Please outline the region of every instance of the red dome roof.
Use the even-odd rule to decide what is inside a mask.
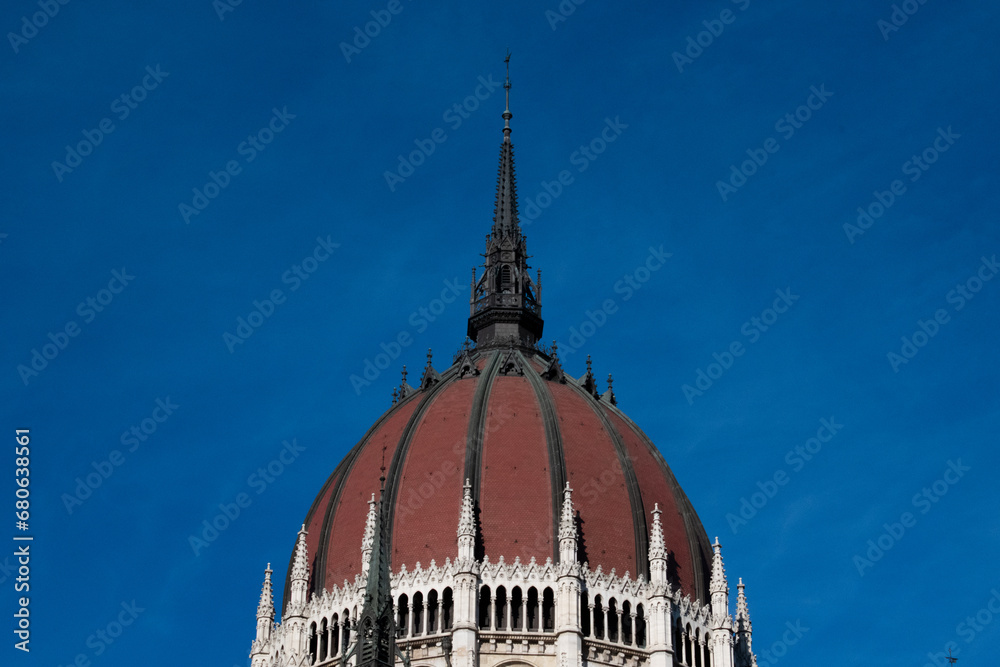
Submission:
[[[690,597],[707,601],[712,549],[699,519],[660,453],[640,429],[614,405],[611,392],[599,398],[589,373],[579,381],[563,374],[557,363],[540,351],[524,348],[467,351],[444,373],[426,372],[420,389],[405,388],[405,397],[386,412],[335,469],[316,498],[305,519],[313,591],[352,581],[362,570],[362,539],[372,493],[377,493],[384,449],[389,550],[393,570],[457,557],[457,532],[465,478],[470,479],[477,516],[477,557],[505,561],[558,558],[558,531],[563,489],[568,481],[579,518],[579,561],[648,579],[647,545],[653,505],[659,504],[666,545],[671,554],[669,577]]]

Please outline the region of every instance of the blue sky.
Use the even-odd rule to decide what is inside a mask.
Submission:
[[[660,446],[711,535],[721,539],[731,584],[744,577],[759,656],[794,665],[922,665],[953,641],[963,665],[986,664],[1000,635],[998,553],[996,336],[1000,299],[996,122],[999,10],[970,1],[800,3],[747,1],[644,3],[555,3],[401,3],[375,37],[346,49],[373,14],[386,18],[388,2],[261,3],[247,0],[223,12],[209,0],[156,6],[69,2],[47,19],[36,1],[14,0],[1,9],[4,143],[0,267],[4,288],[0,422],[6,430],[4,504],[14,503],[14,429],[31,433],[31,654],[13,649],[14,576],[0,556],[5,659],[12,664],[175,664],[179,651],[199,664],[244,665],[263,571],[268,560],[283,574],[299,523],[329,472],[387,406],[402,363],[419,370],[430,346],[441,367],[462,342],[467,314],[462,297],[431,319],[419,314],[455,282],[465,286],[491,222],[503,103],[503,55],[511,48],[513,130],[522,211],[538,205],[525,231],[544,285],[545,339],[559,339],[568,372],[581,375],[589,352],[599,378],[612,371],[620,405]],[[197,556],[187,538],[243,492],[252,502]],[[357,391],[350,378],[404,331],[414,339],[390,367]],[[233,343],[239,323],[278,289],[281,301],[250,335]],[[277,477],[253,476],[281,454],[287,440],[297,453]],[[95,634],[123,613],[135,620],[110,644]],[[78,481],[99,469],[112,472],[98,487],[77,492]],[[609,299],[615,308],[600,328],[582,326]],[[641,271],[652,251],[672,254],[657,271]]]

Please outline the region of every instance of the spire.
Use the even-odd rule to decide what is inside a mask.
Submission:
[[[662,525],[660,518],[661,512],[656,502],[652,512],[653,520],[650,532],[648,556],[650,571],[650,580],[652,584],[663,585],[667,583],[667,553]]]
[[[756,667],[756,659],[752,649],[752,630],[742,577],[738,581],[738,589],[737,606],[735,622],[735,644],[734,649],[736,667]]]
[[[607,383],[608,387],[605,393],[601,395],[601,399],[611,404],[616,406],[617,402],[613,389],[613,377],[609,372]]]
[[[474,508],[471,493],[471,483],[467,477],[463,489],[463,498],[458,529],[458,560],[473,560],[475,556],[475,525]]]
[[[373,492],[369,504],[369,509],[366,521],[362,544],[362,577],[367,576],[373,547],[376,523],[376,503],[374,494]]]
[[[383,489],[378,502],[370,501],[369,520],[371,527],[372,542],[368,551],[367,576],[363,605],[358,621],[357,643],[350,652],[356,654],[356,667],[393,667],[397,651],[395,641],[395,626],[388,555],[386,551],[385,526],[385,498]],[[369,528],[366,524],[366,537]]]
[[[505,346],[510,343],[531,348],[538,340],[542,332],[541,306],[535,283],[530,276],[526,243],[519,224],[513,149],[511,139],[509,99],[510,85],[508,52],[506,59],[507,73],[504,85],[506,92],[506,106],[502,116],[504,120],[504,138],[501,146],[493,224],[486,241],[484,272],[478,279],[474,268],[473,275],[468,334],[480,348]]]
[[[275,615],[271,577],[272,571],[269,562],[266,569],[257,611],[257,618],[256,635],[251,647],[251,660],[253,664],[260,664],[259,656],[267,652],[273,629]]]
[[[740,577],[737,585],[738,591],[736,615],[735,619],[737,632],[751,632],[751,625],[745,593],[745,586]]]
[[[572,489],[567,481],[565,489],[559,528],[560,563],[572,563],[577,561],[577,530],[572,499]]]
[[[289,605],[290,615],[297,615],[304,607],[307,601],[309,572],[307,546],[306,542],[307,532],[303,523],[298,534],[291,572]]]
[[[516,185],[514,176],[513,151],[510,136],[511,132],[510,121],[512,114],[510,110],[509,97],[511,85],[509,71],[510,51],[508,50],[505,60],[506,74],[504,85],[505,93],[505,110],[502,115],[504,122],[503,133],[504,137],[501,149],[500,170],[497,191],[497,200],[495,210],[493,232],[495,236],[498,231],[502,234],[515,235],[520,236],[520,231],[517,214]]]
[[[510,143],[510,136],[511,130],[509,122],[512,117],[509,107],[509,93],[511,86],[509,74],[509,62],[511,53],[508,49],[505,60],[506,68],[506,76],[504,84],[505,92],[505,110],[502,116],[505,122],[504,131],[504,143]]]
[[[728,594],[729,590],[724,568],[721,552],[721,546],[717,536],[713,545],[713,552],[712,570],[710,584],[711,605],[713,614],[717,619],[721,619],[724,615],[728,620],[729,609],[728,604]]]
[[[271,578],[272,570],[269,562],[265,571],[265,576],[258,606],[257,615],[258,619],[265,618],[269,618],[273,620],[274,616],[273,596]]]

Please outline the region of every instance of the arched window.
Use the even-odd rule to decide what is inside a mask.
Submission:
[[[437,591],[433,590],[428,593],[428,611],[427,626],[428,634],[435,634],[438,630],[438,617],[440,608]]]
[[[544,631],[554,631],[554,619],[555,615],[554,594],[551,588],[545,588],[543,592],[543,604],[542,608],[543,626]]]
[[[515,587],[512,589],[511,606],[511,630],[523,630],[523,597],[520,587]]]
[[[692,656],[692,636],[690,624],[687,624],[684,634],[685,660],[686,664],[690,666],[693,665]]]
[[[588,593],[583,591],[581,594],[581,623],[583,634],[586,637],[591,636],[591,612]]]
[[[310,663],[315,665],[317,653],[317,627],[315,622],[310,624],[309,635],[309,643]]]
[[[494,606],[495,607],[494,620],[495,618],[494,628],[498,630],[503,630],[507,629],[506,625],[506,621],[508,609],[508,603],[506,590],[503,586],[499,586],[496,591]]]
[[[618,624],[619,618],[617,602],[613,597],[609,601],[607,617],[607,631],[608,641],[617,642],[619,638],[619,631]]]
[[[349,610],[345,609],[341,617],[342,620],[341,625],[341,641],[340,654],[347,652],[350,641],[350,615]]]
[[[403,594],[399,598],[397,610],[398,610],[397,621],[397,637],[406,637],[407,635],[409,623],[409,603],[407,594]]]
[[[696,628],[693,640],[694,656],[694,667],[702,667],[701,635],[700,628]]]
[[[321,661],[327,659],[328,643],[328,622],[326,618],[323,618],[320,626],[319,647],[319,660]]]
[[[594,603],[594,617],[593,621],[594,629],[594,637],[597,639],[604,639],[605,635],[604,631],[605,611],[603,605],[602,596],[596,595]]]
[[[443,596],[443,607],[442,622],[443,620],[442,630],[451,630],[453,623],[453,597],[452,590],[450,587],[444,589]]]
[[[416,636],[422,634],[422,627],[424,615],[423,600],[423,596],[421,592],[416,592],[413,597],[412,613],[413,619],[413,635]]]
[[[703,663],[704,667],[711,667],[711,634],[707,629],[704,637],[705,641],[703,649]]]
[[[632,626],[631,605],[627,600],[622,603],[621,630],[622,642],[627,645],[632,645]]]
[[[640,648],[646,648],[646,620],[644,616],[644,608],[642,604],[638,604],[636,608],[635,638],[636,646]]]
[[[331,657],[338,655],[340,647],[340,633],[339,618],[337,614],[334,614],[331,619],[330,632],[331,643],[330,652]]]
[[[480,629],[490,629],[490,610],[491,592],[489,586],[483,586],[480,591],[479,608],[479,625]]]
[[[536,631],[539,629],[538,620],[538,594],[536,588],[532,587],[528,589],[526,616],[527,625],[526,628],[529,631]]]

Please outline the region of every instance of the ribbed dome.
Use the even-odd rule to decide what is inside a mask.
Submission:
[[[712,548],[697,515],[659,452],[642,431],[615,406],[611,391],[599,397],[590,372],[578,381],[563,373],[557,360],[538,350],[522,347],[462,350],[451,367],[441,373],[426,369],[419,389],[404,386],[404,397],[383,414],[334,470],[309,509],[305,520],[313,592],[351,581],[362,572],[362,541],[372,493],[377,495],[384,455],[387,535],[392,572],[457,556],[456,536],[465,480],[470,479],[477,516],[476,558],[558,560],[558,530],[563,488],[569,483],[578,515],[579,561],[648,579],[647,545],[653,505],[659,504],[666,546],[671,555],[668,578],[686,594],[707,603]]]

